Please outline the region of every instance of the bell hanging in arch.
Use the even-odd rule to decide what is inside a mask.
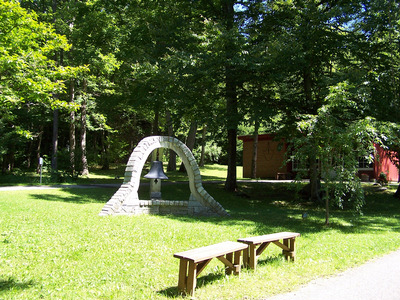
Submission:
[[[157,160],[152,162],[151,167],[148,173],[149,174],[144,175],[145,178],[154,179],[155,179],[155,183],[157,183],[157,180],[160,179],[168,179],[168,178],[164,172],[163,169],[163,165],[161,161],[160,161]]]
[[[153,199],[161,199],[161,179],[168,179],[163,170],[163,166],[161,161],[156,160],[152,162],[151,167],[149,173],[144,176],[146,178],[153,179],[155,179],[150,181],[150,198]]]

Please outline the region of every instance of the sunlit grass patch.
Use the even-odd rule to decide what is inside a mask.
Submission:
[[[231,194],[224,192],[223,183],[218,184],[204,183],[204,188],[232,214],[230,218],[209,217],[159,216],[155,215],[99,217],[98,213],[116,190],[111,188],[61,189],[26,191],[0,192],[0,299],[165,299],[180,298],[177,288],[178,274],[178,260],[173,257],[173,253],[229,240],[234,241],[239,238],[282,231],[294,231],[302,234],[297,240],[297,259],[295,263],[288,263],[283,260],[280,248],[270,245],[260,258],[256,272],[244,269],[240,277],[224,275],[223,266],[218,260],[213,260],[199,277],[196,299],[261,299],[273,294],[290,290],[315,278],[330,275],[360,264],[371,258],[382,255],[400,247],[400,202],[392,197],[389,191],[378,192],[372,187],[366,187],[367,203],[361,216],[348,211],[332,210],[331,227],[324,226],[324,212],[322,208],[302,205],[292,200],[294,187],[288,183],[263,184],[257,183],[239,185],[240,190],[246,193]],[[175,196],[185,201],[188,183],[163,186],[163,196]],[[308,214],[307,219],[301,216],[305,210]]]

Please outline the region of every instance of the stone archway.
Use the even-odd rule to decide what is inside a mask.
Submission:
[[[176,138],[164,136],[151,136],[141,140],[130,156],[125,172],[124,182],[118,190],[105,205],[99,215],[102,216],[118,214],[140,214],[144,213],[165,214],[200,215],[216,215],[225,216],[229,215],[221,205],[210,195],[205,190],[202,185],[201,177],[199,168],[192,153],[188,147]],[[138,195],[141,173],[145,163],[150,154],[157,148],[165,148],[173,150],[182,160],[185,166],[189,178],[190,196],[189,201],[159,200],[139,200]]]

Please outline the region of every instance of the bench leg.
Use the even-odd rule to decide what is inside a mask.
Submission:
[[[249,262],[250,268],[255,270],[256,268],[257,262],[256,245],[252,244],[250,244],[248,248],[249,254]]]
[[[241,265],[241,252],[243,251],[239,250],[241,251],[236,251],[233,253],[229,253],[225,255],[227,256],[220,256],[216,258],[220,260],[220,261],[224,263],[226,267],[225,270],[226,275],[230,275],[233,271],[234,275],[240,275]]]
[[[282,253],[285,257],[286,260],[291,261],[289,260],[295,261],[295,238],[288,238],[290,239],[285,239],[284,238],[283,243],[288,249],[289,247],[289,251],[285,250],[282,251]]]
[[[287,239],[283,239],[283,240],[282,244],[286,247],[289,248],[289,240]],[[282,251],[282,255],[284,255],[286,261],[288,258],[288,251],[284,249]]]
[[[187,276],[187,271],[188,261],[184,260],[185,259],[180,259],[179,273],[178,288],[178,289],[180,293],[184,293],[186,292]]]
[[[192,296],[194,295],[194,291],[197,283],[197,264],[183,259],[181,259],[180,262],[179,270],[179,274],[178,289],[181,294],[189,294]]]
[[[242,251],[236,251],[234,254],[234,259],[233,264],[235,269],[234,270],[234,275],[240,275],[241,265],[241,255]]]
[[[290,255],[289,255],[292,261],[295,261],[296,252],[295,245],[295,238],[291,238],[290,240],[290,244],[289,247],[291,251],[290,250]]]
[[[194,291],[196,287],[197,281],[197,264],[192,262],[189,262],[189,267],[188,272],[186,289],[189,294],[193,297],[194,295]]]
[[[250,260],[249,247],[243,250],[243,266],[246,268],[250,267]]]
[[[231,269],[233,268],[229,266],[232,265],[233,265],[233,253],[230,253],[226,254],[226,260],[230,263],[228,264],[224,263],[226,264],[225,274],[227,275],[231,275],[233,270]]]

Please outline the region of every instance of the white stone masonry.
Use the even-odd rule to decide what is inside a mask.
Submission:
[[[227,216],[229,215],[225,210],[203,187],[199,168],[193,154],[187,146],[176,138],[164,136],[150,136],[142,140],[133,151],[128,161],[125,171],[124,181],[119,189],[105,205],[99,215],[102,216],[120,214],[129,214],[129,215],[146,213],[161,214],[200,215],[212,215]],[[190,197],[188,201],[152,200],[139,200],[138,195],[141,173],[147,159],[154,150],[159,148],[165,148],[173,150],[182,160],[187,172],[189,179],[189,185],[191,193]]]

